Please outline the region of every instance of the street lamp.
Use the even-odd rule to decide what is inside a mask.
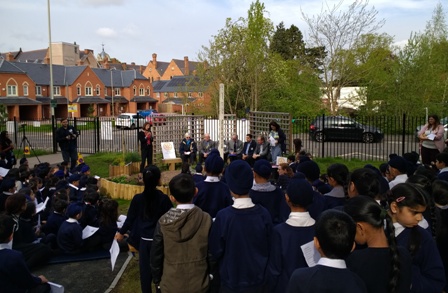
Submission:
[[[114,68],[113,66],[110,70],[111,86],[111,95],[112,111],[112,116],[113,120],[115,116],[114,105],[114,92],[113,81],[113,77],[112,70],[116,70],[115,66]]]
[[[54,85],[53,78],[53,71],[52,64],[53,66],[52,57],[52,50],[51,31],[51,27],[50,8],[50,0],[47,0],[48,20],[48,24],[49,44],[49,51],[50,71],[50,97],[51,103],[50,107],[52,120],[55,114],[55,111],[53,103],[54,103],[54,94],[53,83]]]

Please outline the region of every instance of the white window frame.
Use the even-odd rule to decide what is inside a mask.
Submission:
[[[40,86],[36,86],[35,88],[36,96],[42,96],[42,87]]]
[[[96,87],[96,96],[100,96],[101,92],[101,88],[98,84]]]
[[[198,97],[202,98],[203,96],[203,92],[198,92]]]
[[[178,97],[178,93],[176,92],[174,92],[173,96],[174,94],[174,98],[177,98]]]
[[[23,94],[24,96],[28,96],[29,94],[29,89],[28,84],[24,84],[23,87]]]
[[[165,92],[164,95],[165,98],[169,97],[168,96],[168,92]]]
[[[114,96],[121,96],[121,89],[119,88],[114,88]]]
[[[145,94],[145,90],[142,86],[142,88],[139,88],[139,96],[144,96]]]
[[[156,95],[157,98],[160,98],[160,92],[157,92]]]
[[[53,86],[53,95],[56,96],[61,96],[61,91],[60,86]]]
[[[81,86],[77,86],[77,96],[81,96]]]
[[[85,95],[88,96],[93,96],[92,87],[90,86],[86,86],[85,89]]]
[[[7,85],[7,96],[18,96],[18,94],[17,85]]]

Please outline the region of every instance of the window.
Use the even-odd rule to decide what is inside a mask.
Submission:
[[[53,89],[53,95],[55,96],[59,96],[61,95],[60,88],[59,86],[54,86]]]
[[[121,91],[120,88],[115,88],[114,91],[114,95],[116,96],[120,96],[121,95]]]
[[[151,88],[147,87],[147,94],[145,95],[150,96],[150,92],[151,94],[150,90],[150,89]]]
[[[191,92],[188,92],[188,97],[191,98],[192,94]]]
[[[42,87],[40,86],[36,86],[35,88],[36,96],[42,96]]]
[[[100,87],[98,84],[96,87],[96,96],[100,96]]]
[[[77,88],[77,96],[81,96],[81,86],[78,85]]]
[[[165,99],[166,98],[168,97],[168,93],[166,91],[164,94]]]
[[[139,90],[139,94],[140,96],[144,96],[145,94],[145,89],[144,88],[140,88]]]
[[[156,95],[157,98],[160,98],[160,93],[159,91]]]
[[[28,89],[28,85],[26,84],[24,85],[23,86],[23,94],[24,96],[28,96],[29,94]]]
[[[201,99],[203,97],[203,93],[202,92],[198,92],[198,95]]]
[[[7,88],[7,96],[18,96],[17,90],[17,86],[15,85],[8,85]]]
[[[174,97],[177,98],[178,94],[177,96],[177,92],[174,92]]]
[[[136,86],[134,86],[133,89],[133,95],[136,96],[137,92]]]
[[[92,93],[92,87],[88,86],[86,86],[85,89],[85,94],[86,96],[90,96],[94,95]]]

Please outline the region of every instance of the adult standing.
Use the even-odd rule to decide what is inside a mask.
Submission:
[[[439,117],[436,115],[430,115],[428,118],[428,123],[419,131],[418,136],[420,140],[421,150],[422,163],[426,165],[430,165],[435,163],[437,154],[443,151],[445,144],[443,139],[444,135],[444,127],[440,123]]]
[[[153,159],[153,136],[151,130],[151,123],[149,122],[145,122],[142,128],[139,132],[138,134],[138,138],[141,144],[141,156],[140,173],[143,173],[143,171],[145,167],[146,166],[152,165]]]
[[[280,157],[282,153],[286,153],[286,146],[285,144],[286,136],[276,121],[271,121],[269,125],[269,141],[271,148],[271,156],[272,162],[275,166],[276,160],[279,155]]]
[[[9,137],[9,135],[7,131],[2,131],[0,134],[0,153],[4,153],[6,160],[6,167],[7,169],[11,169],[16,163],[16,159],[13,152],[14,146],[14,145]]]
[[[68,163],[70,161],[70,170],[74,169],[77,163],[78,156],[77,147],[77,140],[79,133],[74,126],[68,124],[68,118],[61,118],[61,126],[56,132],[56,140],[59,144],[62,153],[63,161]]]
[[[205,133],[204,136],[204,138],[200,144],[199,149],[199,163],[202,164],[205,160],[211,151],[212,149],[216,149],[218,147],[217,146],[216,142],[210,139],[210,135],[209,133]]]
[[[192,166],[195,161],[196,157],[197,147],[196,143],[189,133],[185,133],[184,138],[181,142],[179,148],[179,152],[183,163],[188,163]]]

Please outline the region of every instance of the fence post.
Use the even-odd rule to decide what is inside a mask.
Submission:
[[[406,125],[406,113],[403,113],[402,124],[402,147],[401,154],[402,156],[405,152],[405,147]]]
[[[17,119],[15,115],[14,118],[14,126],[13,124],[14,130],[14,141],[16,148],[18,145],[18,138],[17,129],[18,131],[17,126]]]
[[[55,116],[56,115],[52,115],[52,137],[53,149],[53,153],[57,153],[57,149],[56,132],[57,122]]]
[[[95,152],[99,152],[100,150],[100,126],[99,117],[97,116],[94,121],[95,121],[95,130],[96,134],[95,147]]]
[[[324,158],[325,156],[325,114],[323,114],[322,117],[322,132],[321,149],[321,158]]]

